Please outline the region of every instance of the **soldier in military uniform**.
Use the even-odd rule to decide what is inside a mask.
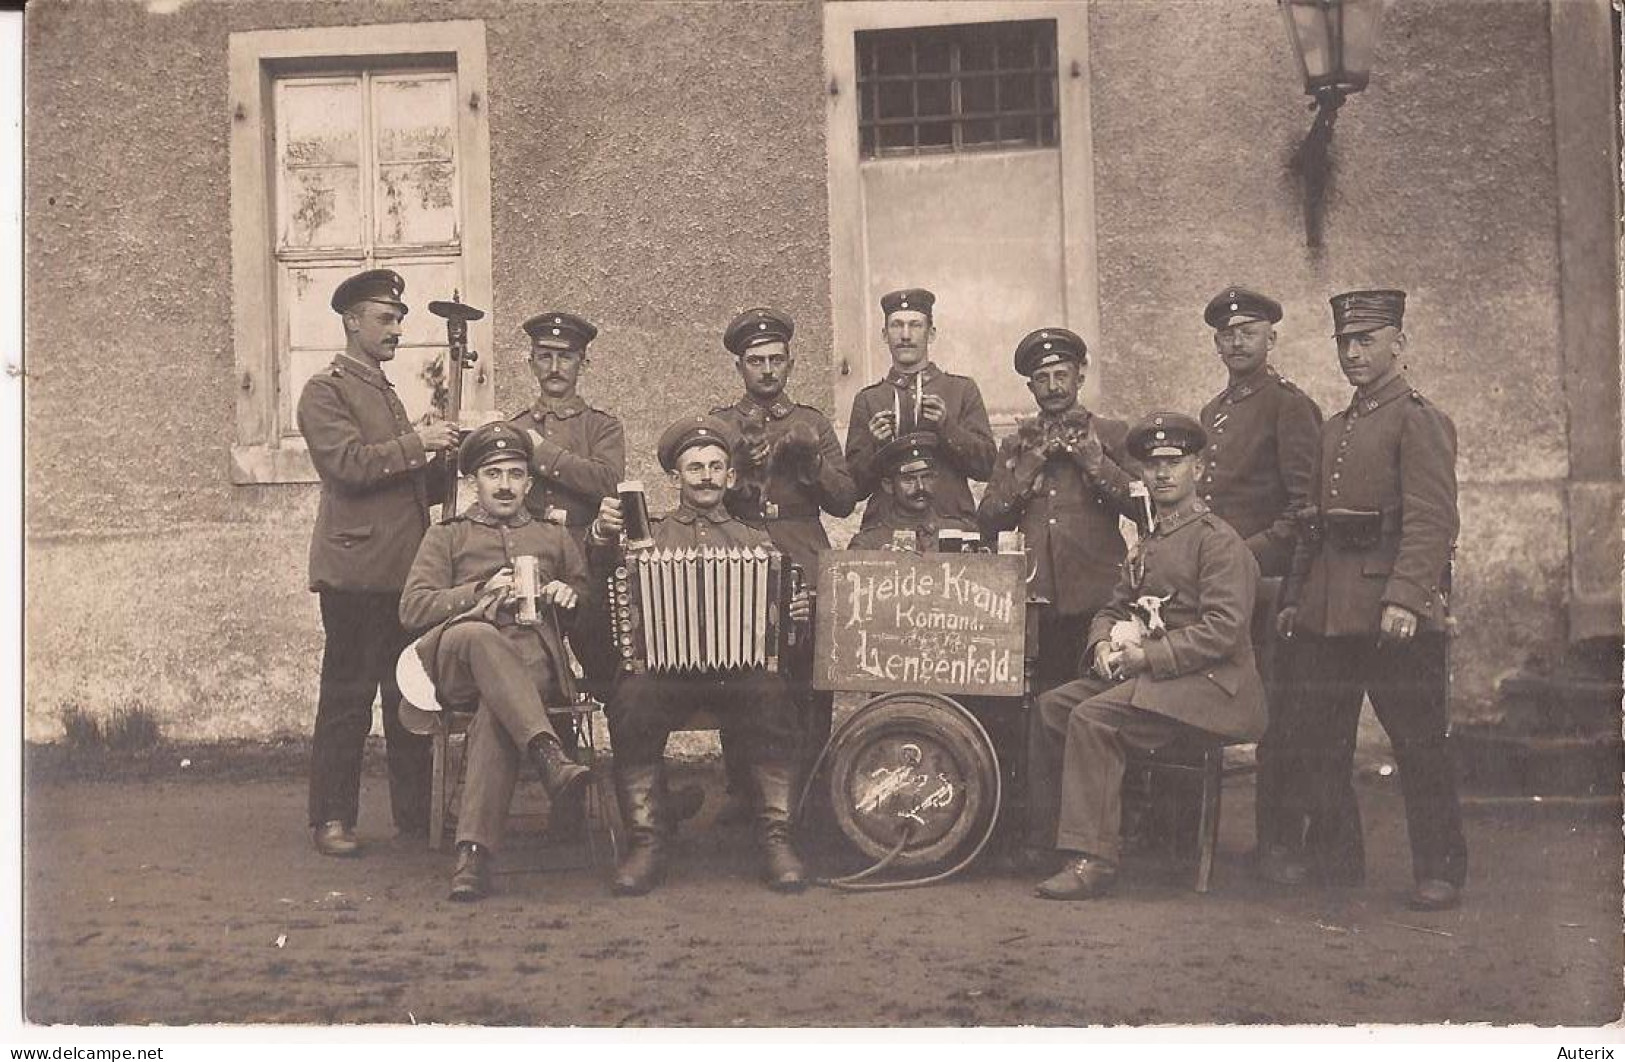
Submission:
[[[877,525],[858,531],[847,547],[856,550],[882,550],[894,548],[898,532],[904,532],[912,550],[923,553],[937,550],[938,532],[943,530],[976,531],[975,525],[968,520],[939,514],[934,505],[940,456],[937,438],[933,433],[917,432],[888,442],[877,454],[876,462],[882,473],[880,488],[891,500],[887,514]]]
[[[856,394],[849,419],[846,458],[860,497],[868,497],[861,526],[869,529],[885,517],[890,499],[877,491],[881,474],[876,460],[880,448],[894,438],[919,430],[935,432],[941,441],[937,504],[942,515],[975,520],[975,507],[968,480],[986,481],[992,471],[996,447],[982,396],[973,379],[944,372],[929,359],[930,344],[935,340],[934,294],[919,288],[886,293],[880,300],[884,320],[882,334],[893,364],[883,379]]]
[[[1365,695],[1393,744],[1404,799],[1416,886],[1410,906],[1431,911],[1458,906],[1468,864],[1452,761],[1445,746],[1448,727],[1446,647],[1450,566],[1459,525],[1455,474],[1456,430],[1450,417],[1410,386],[1403,372],[1405,293],[1393,289],[1346,292],[1331,299],[1340,368],[1355,390],[1350,406],[1329,418],[1323,429],[1316,497],[1322,524],[1319,536],[1300,541],[1282,593],[1281,634],[1294,640],[1303,732],[1317,739],[1295,774],[1310,817],[1309,860],[1324,881],[1357,884],[1364,875],[1363,839],[1351,777],[1357,725]]]
[[[528,435],[534,450],[533,483],[524,501],[533,518],[566,527],[579,547],[585,548],[585,535],[602,498],[615,493],[618,483],[625,478],[625,448],[623,427],[619,419],[590,405],[578,395],[579,378],[590,366],[588,349],[599,330],[584,318],[561,311],[548,311],[530,318],[521,326],[531,341],[530,367],[540,390],[531,406],[515,415],[511,421]],[[582,596],[571,633],[571,646],[588,679],[605,684],[615,676],[617,662],[607,617],[604,588],[594,585]]]
[[[760,669],[740,669],[702,677],[659,672],[623,675],[607,707],[614,757],[615,783],[630,836],[628,853],[617,868],[613,886],[618,895],[640,895],[652,889],[663,876],[666,833],[661,807],[664,748],[669,734],[694,712],[706,707],[723,716],[748,765],[757,799],[757,823],[767,883],[777,891],[799,891],[805,884],[805,872],[792,846],[789,813],[798,728],[793,697],[780,675]],[[768,533],[732,518],[723,501],[735,478],[730,458],[737,445],[729,426],[714,417],[693,416],[675,422],[660,437],[657,457],[679,487],[680,505],[674,512],[652,522],[656,548],[771,546]],[[609,573],[619,561],[623,518],[619,497],[604,498],[589,535],[589,558],[595,572]],[[792,622],[806,623],[811,612],[805,591],[790,603],[786,613]]]
[[[1038,886],[1038,895],[1048,899],[1077,900],[1099,896],[1114,884],[1121,845],[1121,789],[1127,749],[1154,750],[1190,740],[1256,739],[1265,725],[1265,699],[1248,634],[1258,571],[1253,555],[1233,527],[1210,512],[1197,494],[1206,435],[1198,423],[1179,413],[1156,413],[1144,419],[1129,432],[1126,445],[1131,456],[1144,463],[1143,477],[1156,509],[1155,529],[1132,549],[1110,602],[1096,613],[1085,640],[1094,673],[1042,694],[1036,707],[1043,726],[1059,741],[1033,742],[1029,762],[1036,797],[1046,798],[1055,824],[1054,847],[1071,854],[1064,868]],[[1114,627],[1136,615],[1130,604],[1142,596],[1161,597],[1166,633],[1134,640],[1114,637]]]
[[[571,703],[574,685],[556,611],[573,609],[588,586],[583,553],[563,525],[535,519],[527,509],[535,455],[529,437],[512,424],[498,422],[474,430],[459,448],[459,466],[474,481],[476,501],[453,520],[431,527],[419,547],[400,600],[400,620],[409,631],[427,631],[413,647],[445,707],[478,709],[468,731],[465,778],[457,824],[457,861],[449,896],[459,901],[478,900],[490,891],[491,863],[500,844],[522,757],[533,763],[555,807],[583,788],[588,771],[568,757],[544,707]],[[514,569],[518,557],[535,557],[539,622],[525,623],[518,613]]]
[[[393,818],[397,828],[410,833],[427,830],[429,757],[428,739],[408,733],[399,721],[400,693],[394,678],[395,660],[409,639],[397,616],[401,588],[430,518],[431,497],[446,473],[443,460],[432,455],[456,445],[456,426],[434,419],[414,429],[382,366],[395,356],[405,313],[403,279],[393,271],[380,269],[354,275],[337,286],[330,303],[343,322],[347,348],[305,385],[297,406],[297,421],[322,487],[310,551],[309,586],[319,597],[325,641],[312,750],[309,814],[316,849],[324,855],[350,856],[361,850],[353,831],[357,819],[362,756],[375,696],[381,696]]]
[[[1125,550],[1118,517],[1137,514],[1130,492],[1132,479],[1123,448],[1128,424],[1097,415],[1079,405],[1078,396],[1089,360],[1085,340],[1065,328],[1052,327],[1031,332],[1016,345],[1014,369],[1025,378],[1039,408],[1038,415],[1020,423],[1016,432],[1003,440],[990,482],[977,513],[982,529],[989,534],[1020,528],[1035,572],[1029,588],[1032,597],[1051,602],[1041,617],[1035,693],[1077,678],[1081,640],[1095,611],[1110,598]]]
[[[734,464],[738,480],[725,499],[728,511],[740,521],[766,531],[776,547],[813,580],[817,577],[818,557],[830,544],[819,513],[847,517],[856,506],[857,493],[832,425],[818,409],[791,401],[784,393],[795,364],[790,344],[794,334],[794,320],[780,311],[761,307],[744,310],[729,323],[723,334],[723,346],[733,355],[746,391],[735,403],[712,410],[711,415],[730,427],[738,441]],[[829,736],[833,695],[810,688],[810,646],[788,662],[788,680],[803,710],[802,761],[810,763]],[[720,822],[745,821],[750,815],[749,775],[735,741],[724,730],[722,744],[731,803],[718,814]]]
[[[1251,634],[1271,702],[1270,722],[1258,746],[1256,821],[1260,873],[1281,884],[1301,883],[1301,867],[1284,854],[1302,843],[1303,817],[1283,808],[1282,780],[1285,759],[1297,753],[1294,704],[1285,694],[1287,660],[1273,628],[1280,582],[1290,566],[1299,520],[1308,515],[1317,467],[1321,413],[1314,401],[1277,373],[1270,360],[1283,310],[1276,300],[1236,285],[1218,293],[1207,305],[1203,318],[1214,331],[1215,348],[1228,373],[1228,386],[1201,409],[1200,419],[1208,435],[1200,494],[1207,505],[1241,534],[1259,563],[1261,575]]]

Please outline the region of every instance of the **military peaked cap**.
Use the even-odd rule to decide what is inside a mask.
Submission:
[[[789,342],[794,335],[794,322],[788,315],[774,309],[759,307],[746,310],[739,314],[726,327],[723,338],[724,347],[736,356],[740,356],[749,348],[767,342]]]
[[[1334,337],[1371,331],[1388,326],[1402,328],[1405,307],[1406,292],[1395,289],[1353,291],[1333,296],[1330,301],[1334,319]]]
[[[1216,295],[1208,304],[1204,312],[1204,319],[1209,326],[1217,330],[1238,324],[1256,321],[1266,321],[1273,324],[1281,320],[1283,313],[1280,303],[1266,296],[1241,287],[1230,287]]]
[[[902,289],[887,293],[881,297],[880,302],[884,319],[901,310],[909,310],[921,312],[931,319],[936,296],[927,289]]]
[[[330,304],[335,312],[344,313],[359,302],[373,301],[396,306],[404,316],[408,309],[402,298],[405,287],[404,279],[397,273],[388,269],[373,269],[356,274],[341,282],[334,291]]]
[[[939,447],[937,435],[931,432],[915,432],[891,440],[877,452],[876,461],[884,476],[914,472],[936,467]]]
[[[735,437],[727,425],[716,417],[695,415],[679,419],[666,429],[659,440],[656,452],[661,465],[666,471],[675,471],[678,459],[687,450],[699,445],[719,445],[731,455]]]
[[[1144,460],[1154,457],[1180,456],[1200,453],[1206,445],[1206,433],[1195,419],[1177,412],[1157,412],[1146,416],[1131,429],[1126,438],[1126,447],[1133,458]]]
[[[555,349],[584,349],[598,334],[597,328],[582,317],[561,311],[549,311],[535,316],[525,321],[521,327],[536,344]]]
[[[527,434],[505,420],[484,424],[470,432],[459,447],[458,464],[461,473],[468,475],[493,462],[512,457],[520,458],[529,466],[533,457],[533,446]]]
[[[1020,341],[1014,353],[1014,367],[1019,374],[1030,377],[1038,368],[1062,361],[1068,361],[1080,365],[1088,365],[1087,347],[1083,339],[1070,330],[1052,327],[1033,331]]]

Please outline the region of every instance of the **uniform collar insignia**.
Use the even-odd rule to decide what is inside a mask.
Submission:
[[[1187,510],[1178,516],[1171,518],[1158,518],[1157,525],[1153,535],[1160,536],[1166,536],[1194,522],[1209,511],[1206,505],[1198,500]]]
[[[702,512],[683,504],[671,514],[671,518],[678,522],[686,525],[691,524],[700,519],[704,519],[713,524],[721,524],[729,522],[732,518],[723,505],[718,505],[708,511]]]
[[[393,386],[379,365],[364,357],[358,357],[342,350],[336,357],[335,364],[342,362],[342,367],[366,382],[378,387],[388,388]]]
[[[933,362],[928,361],[917,373],[910,373],[904,372],[894,367],[888,370],[884,380],[899,389],[908,389],[912,387],[914,377],[918,376],[922,385],[928,384],[943,373]]]
[[[1242,401],[1260,392],[1266,382],[1272,381],[1278,377],[1273,369],[1267,366],[1235,384],[1228,389],[1225,395],[1226,402],[1231,404]]]
[[[768,405],[764,405],[748,394],[741,397],[735,408],[742,414],[749,417],[765,414],[767,418],[775,420],[782,419],[790,415],[794,409],[794,404],[782,394]]]
[[[476,501],[464,512],[464,516],[472,522],[489,527],[519,528],[534,521],[526,508],[522,506],[513,516],[504,521],[492,514]]]
[[[533,415],[538,421],[550,414],[558,419],[566,419],[580,414],[588,408],[584,400],[578,395],[573,395],[558,401],[539,395],[531,409]]]
[[[1356,389],[1349,408],[1350,413],[1361,414],[1369,414],[1394,399],[1410,392],[1411,388],[1403,373],[1399,374],[1376,391],[1365,395]]]

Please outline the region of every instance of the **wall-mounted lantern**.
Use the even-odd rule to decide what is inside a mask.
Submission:
[[[1299,149],[1297,163],[1303,182],[1308,246],[1321,247],[1326,182],[1329,171],[1329,148],[1337,111],[1349,95],[1362,91],[1368,82],[1382,15],[1382,0],[1279,0],[1307,93],[1313,97],[1316,114],[1312,128]]]

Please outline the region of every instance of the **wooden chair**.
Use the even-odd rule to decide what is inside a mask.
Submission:
[[[408,646],[397,660],[396,678],[403,695],[400,715],[403,726],[411,733],[426,735],[431,739],[432,763],[429,821],[429,847],[440,851],[445,843],[446,822],[456,815],[451,803],[455,794],[449,782],[453,738],[465,736],[476,712],[447,709],[439,701],[414,646]],[[597,751],[597,721],[604,705],[584,691],[573,705],[548,706],[548,714],[561,733],[573,734],[580,759],[593,769],[592,781],[583,804],[585,840],[588,866],[601,866],[606,853],[612,862],[619,849],[618,816],[613,813],[613,791]],[[459,759],[459,771],[466,768],[466,756]]]
[[[1152,801],[1175,807],[1176,813],[1165,817],[1172,822],[1189,805],[1179,799],[1181,790],[1189,790],[1189,780],[1196,779],[1200,788],[1197,803],[1195,892],[1206,894],[1210,889],[1218,840],[1223,779],[1252,773],[1256,768],[1251,764],[1226,768],[1223,761],[1227,742],[1215,737],[1211,741],[1179,742],[1151,753],[1135,752],[1129,757],[1128,768],[1130,781],[1140,780]],[[1176,847],[1181,833],[1171,830],[1170,840]]]

